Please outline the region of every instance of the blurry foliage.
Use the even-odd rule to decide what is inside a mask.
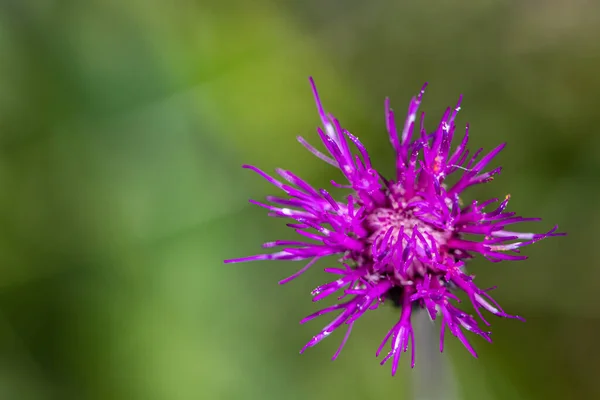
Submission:
[[[531,261],[493,265],[477,260],[470,266],[484,286],[498,285],[497,300],[510,312],[526,316],[529,322],[494,321],[494,344],[475,341],[481,359],[474,360],[448,336],[448,349],[465,399],[595,398],[600,395],[595,379],[600,353],[593,339],[600,328],[600,304],[595,300],[600,284],[600,260],[596,252],[600,161],[596,114],[600,89],[600,4],[590,1],[317,1],[174,1],[8,1],[0,3],[0,258],[0,399],[326,399],[401,398],[410,394],[410,370],[404,362],[398,378],[390,379],[388,368],[379,368],[373,353],[396,316],[387,308],[364,318],[336,363],[328,362],[338,344],[339,334],[299,357],[297,351],[325,321],[298,326],[298,320],[315,309],[307,294],[326,277],[316,269],[283,288],[275,283],[296,270],[283,262],[223,266],[222,259],[260,252],[259,243],[288,235],[280,221],[265,219],[263,210],[247,206],[247,197],[260,198],[275,190],[239,166],[244,163],[290,169],[322,187],[340,175],[304,151],[294,138],[299,133],[315,143],[318,119],[306,77],[314,75],[327,108],[368,145],[376,165],[389,174],[393,166],[383,124],[383,97],[390,96],[399,116],[425,80],[431,83],[424,102],[430,128],[461,92],[465,94],[460,124],[471,123],[473,146],[491,147],[504,140],[510,144],[497,161],[505,167],[501,178],[470,192],[475,197],[513,196],[512,211],[545,219],[533,229],[545,229],[557,222],[570,236],[525,249]]]

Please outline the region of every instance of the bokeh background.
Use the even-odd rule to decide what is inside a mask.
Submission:
[[[3,0],[0,11],[0,400],[66,399],[400,399],[412,397],[413,374],[405,357],[397,377],[391,379],[389,366],[379,367],[373,352],[397,316],[390,306],[362,319],[337,362],[329,361],[342,336],[341,331],[300,357],[298,351],[328,320],[299,325],[298,320],[318,307],[310,302],[309,291],[324,281],[323,264],[286,286],[276,284],[300,265],[283,263],[223,264],[222,259],[255,254],[262,242],[290,236],[281,220],[266,218],[263,210],[248,204],[247,198],[259,199],[275,191],[254,174],[239,167],[246,162],[270,171],[278,166],[295,171],[321,188],[340,175],[308,153],[294,140],[298,133],[315,142],[318,119],[306,77],[314,75],[326,107],[369,147],[376,166],[389,175],[393,168],[383,120],[383,98],[389,96],[400,117],[425,80],[430,82],[423,106],[432,129],[446,106],[455,104],[459,92],[465,96],[458,125],[471,124],[472,146],[490,148],[503,141],[510,143],[495,163],[504,166],[503,174],[491,184],[472,189],[465,200],[513,195],[510,210],[545,219],[541,224],[526,227],[544,232],[557,222],[569,237],[545,241],[525,250],[529,261],[493,264],[477,259],[470,267],[483,287],[498,285],[495,296],[508,312],[524,315],[528,322],[493,319],[494,344],[473,340],[481,358],[475,360],[449,335],[445,357],[452,364],[457,393],[438,398],[481,399],[531,399],[598,398],[600,311],[599,204],[600,2],[589,0],[358,1],[354,0],[227,1]]]

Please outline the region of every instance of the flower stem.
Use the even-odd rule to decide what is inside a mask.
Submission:
[[[415,329],[415,337],[418,337],[417,361],[414,372],[413,389],[413,400],[454,400],[458,399],[457,392],[458,386],[453,373],[452,366],[447,356],[445,357],[439,350],[439,338],[435,324],[431,321],[428,314],[425,310],[421,310],[421,312],[415,313],[413,321]]]

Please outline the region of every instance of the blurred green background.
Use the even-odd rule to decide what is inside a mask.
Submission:
[[[515,1],[488,0],[450,1],[262,0],[240,1],[3,0],[0,9],[0,400],[59,399],[410,399],[412,373],[404,356],[398,376],[391,378],[389,366],[379,367],[374,351],[397,316],[390,306],[362,319],[337,362],[328,361],[343,336],[340,332],[299,357],[298,350],[327,322],[326,318],[301,326],[297,321],[318,307],[310,302],[309,291],[326,279],[318,267],[284,287],[276,282],[296,271],[298,264],[266,263],[224,265],[221,260],[257,253],[262,242],[290,236],[281,220],[266,218],[264,210],[248,205],[247,198],[260,199],[276,190],[239,165],[250,162],[270,172],[276,167],[291,169],[321,188],[339,176],[334,169],[310,156],[294,139],[298,133],[315,143],[318,118],[306,77],[314,75],[326,107],[368,146],[376,166],[389,175],[394,169],[383,118],[383,99],[389,95],[400,117],[425,80],[431,82],[423,106],[430,129],[461,92],[465,95],[459,125],[471,124],[472,147],[510,143],[495,163],[505,167],[494,183],[470,190],[467,200],[513,195],[510,210],[545,221],[529,228],[544,232],[557,222],[569,237],[547,240],[523,251],[532,258],[524,262],[492,264],[478,259],[470,265],[482,287],[498,285],[495,296],[508,312],[524,315],[528,322],[492,319],[494,344],[473,340],[481,358],[475,360],[449,335],[446,356],[453,363],[460,399],[531,399],[598,398],[600,307],[599,208],[600,2],[583,0]]]

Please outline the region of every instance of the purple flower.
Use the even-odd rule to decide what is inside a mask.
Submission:
[[[441,320],[440,350],[443,351],[445,329],[460,340],[473,356],[477,356],[464,331],[470,331],[491,342],[490,332],[481,329],[476,319],[455,306],[460,300],[451,292],[459,289],[467,295],[480,319],[489,326],[480,309],[501,317],[523,319],[506,313],[488,293],[492,289],[482,289],[475,285],[474,278],[465,271],[465,261],[478,253],[493,262],[527,259],[518,251],[522,247],[552,236],[562,236],[555,227],[544,234],[513,232],[511,225],[540,219],[520,217],[505,211],[510,196],[463,205],[460,194],[471,186],[490,181],[501,171],[500,167],[484,172],[485,168],[503,148],[503,143],[481,158],[482,148],[471,155],[467,149],[468,125],[463,139],[452,149],[455,132],[455,118],[460,108],[461,96],[456,107],[446,110],[435,132],[427,133],[423,126],[424,112],[420,118],[417,136],[413,141],[417,113],[426,85],[410,103],[404,125],[398,131],[388,98],[385,102],[386,127],[395,153],[396,177],[387,180],[373,168],[369,154],[358,138],[342,128],[338,120],[324,111],[312,78],[311,83],[322,125],[317,131],[328,154],[319,151],[300,136],[297,140],[315,156],[340,170],[348,181],[347,186],[331,181],[332,186],[352,191],[345,199],[335,199],[324,189],[316,189],[291,172],[279,168],[276,172],[283,179],[277,179],[253,166],[243,166],[256,172],[283,192],[284,197],[268,196],[268,204],[250,200],[254,204],[268,209],[270,216],[289,218],[295,222],[287,224],[302,237],[299,241],[280,240],[263,244],[263,248],[280,248],[275,252],[224,261],[228,263],[262,260],[308,260],[307,265],[279,283],[284,284],[299,276],[325,256],[336,255],[341,266],[324,268],[337,279],[313,289],[313,302],[335,294],[339,302],[302,319],[304,323],[324,314],[338,312],[337,316],[304,346],[301,352],[315,345],[344,324],[348,330],[333,359],[338,356],[357,320],[367,311],[376,309],[386,300],[400,307],[399,320],[385,336],[376,354],[389,342],[390,349],[381,364],[392,358],[392,376],[396,371],[401,353],[411,348],[411,366],[415,365],[414,340],[411,316],[419,308],[424,308],[431,318]],[[453,184],[445,184],[447,176],[458,174]],[[353,154],[350,144],[358,150]]]

